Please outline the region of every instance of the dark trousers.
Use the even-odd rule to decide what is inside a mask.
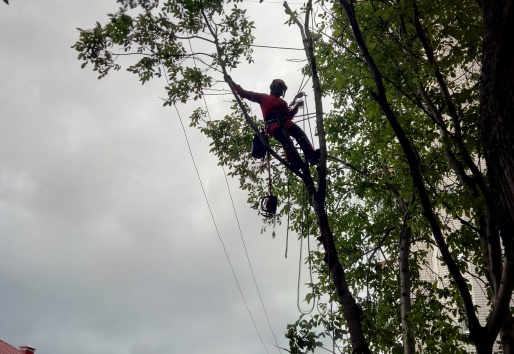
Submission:
[[[308,156],[315,150],[312,145],[304,131],[296,124],[291,120],[286,120],[284,123],[287,129],[287,133],[297,141],[305,155]],[[268,129],[268,133],[274,137],[278,141],[282,144],[286,153],[286,157],[289,162],[292,157],[292,150],[294,147],[287,148],[287,141],[285,137],[279,124],[274,122]]]

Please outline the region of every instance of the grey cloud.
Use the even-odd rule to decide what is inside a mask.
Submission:
[[[30,342],[40,354],[88,353],[265,353],[246,310],[204,200],[176,112],[161,107],[162,81],[141,86],[130,73],[116,72],[100,82],[89,68],[81,70],[74,51],[70,47],[77,38],[75,27],[87,27],[116,9],[115,1],[31,1],[16,1],[0,11],[0,226],[0,338],[15,346]],[[261,293],[280,344],[287,347],[283,334],[286,324],[296,321],[296,286],[298,245],[295,235],[290,235],[290,258],[284,260],[285,230],[281,226],[274,241],[269,234],[260,235],[260,218],[246,203],[246,195],[237,189],[238,182],[230,182],[244,237]],[[187,128],[193,152],[223,240],[256,323],[270,352],[277,351],[258,297],[226,190],[225,180],[214,156],[209,153],[209,142],[197,131]],[[271,51],[256,51],[257,70],[243,66],[234,73],[233,78],[248,88],[265,91],[270,78],[291,74],[289,87],[299,85],[298,67],[274,65],[289,56]],[[229,106],[224,97],[207,97],[212,119],[222,118]],[[187,124],[188,113],[203,102],[178,107]],[[285,38],[279,45],[291,46],[291,39]],[[282,10],[278,3],[277,16],[283,23]],[[269,41],[268,30],[258,42]]]

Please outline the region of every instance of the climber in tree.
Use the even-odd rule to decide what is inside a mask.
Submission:
[[[288,145],[279,123],[279,119],[283,119],[286,128],[289,135],[297,141],[308,160],[311,165],[316,165],[319,161],[320,156],[319,149],[315,150],[304,131],[296,124],[292,120],[299,107],[303,106],[303,101],[295,101],[305,95],[302,91],[295,96],[295,100],[290,105],[282,98],[285,94],[287,87],[284,81],[280,79],[273,80],[270,86],[270,94],[261,93],[257,93],[245,90],[238,85],[234,83],[228,74],[225,81],[232,82],[235,89],[240,97],[260,104],[267,133],[272,136],[281,143],[286,153],[286,158],[292,170],[299,170],[303,161],[296,160],[292,151],[293,147],[288,147]]]

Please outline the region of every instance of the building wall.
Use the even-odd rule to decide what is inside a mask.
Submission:
[[[449,286],[452,279],[449,274],[448,269],[441,261],[441,254],[437,248],[432,249],[415,243],[412,250],[421,250],[422,247],[427,253],[428,266],[422,268],[420,275],[421,279],[432,283],[438,280],[438,286],[441,288]],[[470,265],[469,270],[469,274],[464,274],[464,277],[468,280],[471,285],[471,294],[474,304],[478,307],[477,311],[477,315],[481,325],[485,326],[490,310],[490,305],[489,305],[486,291],[483,285],[487,280],[478,276],[475,272],[474,267]],[[499,336],[497,342],[493,348],[493,353],[504,353],[500,348]],[[470,353],[476,353],[474,346],[465,344],[463,348]],[[463,333],[467,333],[467,327],[466,323],[460,323]],[[459,324],[459,320],[455,318],[455,324]]]

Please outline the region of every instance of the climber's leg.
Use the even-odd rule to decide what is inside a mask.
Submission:
[[[316,165],[319,161],[319,155],[320,157],[319,149],[315,150],[312,145],[304,131],[296,124],[290,120],[286,121],[286,126],[288,129],[288,133],[297,141],[308,160],[311,165]]]
[[[274,138],[281,143],[285,151],[287,161],[290,165],[290,167],[294,170],[299,170],[301,166],[302,162],[299,158],[295,158],[295,154],[293,152],[294,147],[288,147],[288,143],[280,127],[278,127],[272,130],[271,130]]]

